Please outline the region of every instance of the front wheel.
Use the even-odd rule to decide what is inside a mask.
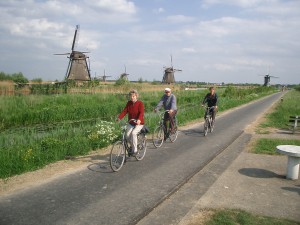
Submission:
[[[119,171],[122,167],[124,163],[125,159],[125,149],[123,143],[121,141],[117,141],[112,147],[110,155],[110,165],[113,171]]]
[[[164,131],[162,126],[158,126],[154,131],[152,138],[154,146],[157,148],[161,147],[164,141]]]
[[[146,153],[147,147],[147,139],[145,135],[143,134],[139,134],[138,137],[137,149],[137,153],[135,157],[138,161],[142,160],[144,157]]]
[[[207,118],[205,118],[204,125],[204,136],[206,136],[208,132],[209,124],[209,119]]]
[[[214,128],[214,122],[216,121],[212,120],[212,117],[210,120],[210,133],[212,133]]]

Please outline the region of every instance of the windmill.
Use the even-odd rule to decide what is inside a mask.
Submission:
[[[272,76],[270,74],[270,68],[268,74],[262,75],[259,76],[264,76],[264,82],[263,86],[265,86],[269,87],[270,85],[270,80],[271,76],[273,78],[278,78],[280,77]]]
[[[112,77],[110,76],[106,76],[105,71],[104,69],[104,75],[102,76],[98,76],[104,81],[102,82],[106,82],[106,78],[108,77]]]
[[[65,78],[65,80],[89,81],[91,80],[90,71],[90,67],[88,63],[87,64],[87,59],[89,59],[90,58],[83,53],[87,53],[89,52],[85,52],[75,51],[74,48],[77,41],[79,29],[79,25],[76,25],[71,51],[71,53],[55,54],[56,55],[68,55],[69,61]]]
[[[172,60],[172,54],[171,57],[171,67],[164,67],[164,75],[162,81],[162,83],[171,84],[171,83],[175,83],[175,80],[174,73],[177,71],[181,72],[183,70],[178,69],[174,69],[173,67]]]
[[[119,79],[121,79],[128,80],[128,75],[130,74],[126,73],[126,67],[124,64],[125,70],[125,72],[121,74],[120,75]]]

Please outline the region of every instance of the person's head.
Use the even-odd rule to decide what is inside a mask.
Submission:
[[[213,95],[215,91],[215,88],[214,87],[210,87],[209,90],[211,95]]]
[[[138,93],[137,90],[134,89],[130,91],[129,94],[130,100],[134,102],[136,101],[138,97]]]
[[[169,88],[165,88],[165,94],[168,96],[172,95],[171,94],[171,89]]]

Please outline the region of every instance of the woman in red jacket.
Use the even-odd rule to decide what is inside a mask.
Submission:
[[[127,114],[128,114],[128,118],[129,124],[128,122],[126,133],[126,137],[130,144],[131,144],[132,152],[132,156],[136,155],[137,151],[137,134],[140,132],[143,127],[144,123],[144,106],[143,102],[137,99],[138,98],[138,94],[137,90],[133,90],[129,92],[130,99],[127,103],[125,107],[118,117],[118,120],[120,120]]]

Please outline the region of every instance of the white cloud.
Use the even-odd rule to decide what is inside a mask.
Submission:
[[[265,3],[275,3],[278,1],[276,0],[203,0],[202,4],[204,7],[208,7],[220,4],[225,5],[231,5],[238,6],[244,8],[252,7]]]
[[[193,48],[182,48],[182,52],[187,53],[196,53],[197,51]]]
[[[91,6],[96,8],[96,10],[105,11],[110,12],[108,13],[127,14],[135,14],[136,12],[136,8],[134,2],[125,0],[112,0],[114,1],[108,0],[87,0],[85,3]]]
[[[161,7],[157,9],[154,9],[153,12],[157,14],[164,13],[165,11],[165,9]]]
[[[187,23],[195,21],[195,18],[187,16],[181,15],[172,15],[170,16],[169,16],[165,19],[169,22],[174,23]]]
[[[174,0],[172,8],[168,8],[167,1],[148,1],[126,0],[109,1],[107,0],[77,1],[24,0],[26,1],[0,1],[0,8],[1,21],[0,28],[0,39],[1,51],[6,55],[0,59],[0,67],[5,73],[22,71],[28,77],[39,74],[46,79],[63,79],[68,61],[67,58],[53,56],[53,53],[61,53],[70,51],[76,23],[80,25],[80,33],[76,49],[82,51],[90,51],[92,74],[99,74],[105,69],[109,75],[119,74],[124,71],[124,64],[128,65],[128,71],[132,80],[136,79],[143,75],[149,80],[162,80],[162,66],[170,64],[169,54],[173,54],[174,65],[184,71],[178,75],[178,80],[196,80],[213,79],[228,82],[242,81],[246,77],[254,82],[261,81],[253,71],[260,71],[265,72],[267,67],[271,64],[273,74],[286,74],[284,82],[298,82],[297,73],[300,69],[298,63],[300,48],[298,38],[300,34],[300,1],[292,0],[261,1],[205,0],[200,2],[208,6],[204,9],[192,3],[183,7],[182,3],[178,0]],[[150,9],[157,9],[156,14]],[[245,75],[243,79],[240,74]]]

